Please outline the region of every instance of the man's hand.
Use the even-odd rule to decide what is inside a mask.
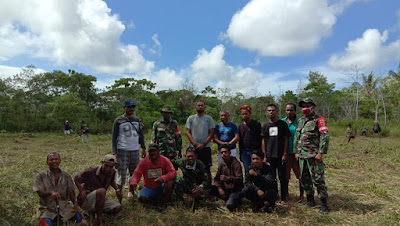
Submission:
[[[202,191],[198,188],[194,188],[193,190],[192,188],[192,197],[196,198],[197,197],[201,195]]]
[[[51,193],[51,197],[55,200],[61,199],[61,197],[59,193],[57,192],[52,191]]]
[[[287,155],[285,152],[282,157],[282,163],[285,163],[287,160]]]
[[[220,175],[220,180],[225,182],[229,180],[231,178],[225,175]]]
[[[257,193],[260,198],[264,198],[265,193],[263,192],[265,191],[259,190],[258,189]]]
[[[299,161],[299,158],[297,153],[296,152],[295,157],[296,161]]]
[[[199,150],[203,150],[205,146],[203,145],[205,144],[202,144],[198,143],[198,147],[195,149]]]
[[[164,182],[164,181],[162,177],[159,177],[155,179],[154,182],[158,183],[159,184],[165,183]]]
[[[219,188],[218,191],[221,198],[224,198],[225,197],[225,193],[223,189],[221,188]]]
[[[118,162],[118,154],[117,153],[112,155],[116,156],[115,157],[117,162]]]
[[[115,190],[117,198],[118,198],[119,201],[120,199],[120,203],[122,201],[122,197],[123,195],[122,190],[118,189],[116,190]]]
[[[79,207],[77,202],[75,200],[73,211],[73,213],[76,213],[77,212]]]
[[[249,170],[249,175],[256,176],[257,176],[257,173],[252,169]]]
[[[80,192],[81,198],[83,202],[86,198],[86,194],[88,192],[84,189],[83,188]]]
[[[142,153],[141,157],[144,158],[146,157],[146,149],[144,149],[146,148],[142,149]]]
[[[316,160],[321,161],[322,159],[322,153],[318,153],[315,157]]]

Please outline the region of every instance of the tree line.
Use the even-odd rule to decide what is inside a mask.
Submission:
[[[132,99],[137,103],[136,114],[143,122],[145,130],[149,130],[155,120],[161,118],[160,111],[163,105],[169,105],[174,111],[173,117],[181,124],[185,124],[187,117],[195,112],[194,103],[200,99],[205,100],[207,107],[207,113],[217,120],[221,109],[229,111],[233,122],[237,123],[241,122],[239,107],[245,104],[252,106],[252,117],[262,122],[266,122],[265,107],[270,103],[277,104],[280,117],[284,115],[284,105],[288,102],[296,102],[305,97],[312,97],[317,105],[317,112],[329,119],[350,119],[354,120],[367,119],[378,121],[385,125],[388,121],[400,121],[400,64],[396,71],[391,70],[383,75],[378,75],[374,72],[365,73],[356,67],[351,71],[341,75],[349,82],[347,87],[337,91],[334,83],[329,83],[327,77],[316,71],[310,71],[305,83],[300,82],[296,91],[289,90],[276,95],[269,94],[265,95],[259,94],[248,96],[230,89],[215,89],[209,85],[200,92],[193,81],[185,80],[178,89],[155,91],[157,84],[145,79],[136,79],[132,77],[115,80],[113,84],[101,90],[95,87],[97,77],[72,70],[65,72],[58,70],[50,72],[35,74],[35,67],[31,65],[22,69],[21,73],[5,79],[0,79],[0,132],[15,132],[19,131],[34,132],[47,132],[62,131],[65,120],[70,120],[73,129],[78,130],[82,120],[88,123],[92,133],[110,133],[114,119],[123,113],[122,105],[125,100]]]

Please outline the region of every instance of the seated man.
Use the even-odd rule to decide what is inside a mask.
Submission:
[[[60,154],[53,152],[47,155],[47,164],[49,169],[38,174],[35,179],[33,190],[35,193],[36,191],[40,198],[40,226],[57,225],[57,222],[61,223],[61,217],[63,221],[70,220],[77,223],[81,222],[82,218],[81,214],[78,211],[78,205],[75,194],[75,186],[70,175],[59,168],[61,161]]]
[[[275,202],[277,198],[277,183],[275,179],[274,173],[268,163],[263,163],[264,157],[264,153],[260,151],[255,151],[252,155],[252,162],[249,168],[248,176],[245,180],[245,186],[242,191],[242,195],[253,202],[253,212],[265,211],[271,214],[275,208]],[[264,201],[268,201],[268,206],[264,206]]]
[[[183,176],[176,180],[176,184],[175,191],[179,199],[183,197],[183,193],[189,194],[194,198],[205,195],[205,190],[208,185],[208,181],[206,167],[201,161],[197,159],[196,151],[194,147],[187,147],[186,154],[184,159],[177,160],[176,163],[178,167],[182,172]]]
[[[241,191],[243,187],[243,176],[241,164],[235,157],[231,156],[231,151],[228,145],[224,144],[220,146],[220,155],[223,160],[219,166],[216,175],[214,179],[214,185],[211,186],[210,194],[213,196],[217,196],[226,201],[226,207],[231,211],[235,209],[239,204],[241,200]]]
[[[74,180],[79,192],[78,198],[78,202],[81,208],[87,211],[91,214],[96,213],[97,217],[97,225],[106,225],[103,221],[103,213],[116,214],[121,211],[122,207],[120,204],[114,201],[106,199],[106,193],[109,186],[111,186],[115,189],[117,198],[120,200],[122,199],[122,192],[117,186],[115,182],[115,173],[114,166],[117,161],[114,155],[109,154],[104,157],[101,166],[97,166],[91,167],[82,172],[75,176]]]
[[[139,201],[143,203],[154,202],[154,201],[164,207],[171,197],[174,185],[173,180],[176,176],[176,172],[170,160],[166,157],[160,155],[159,144],[153,143],[149,145],[148,156],[141,161],[138,165],[132,176],[130,183],[134,190],[135,190],[143,174],[144,180],[144,186],[139,193],[138,196]]]

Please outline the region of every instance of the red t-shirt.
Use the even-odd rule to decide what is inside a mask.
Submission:
[[[170,160],[164,156],[160,155],[156,163],[151,162],[148,156],[139,163],[137,167],[132,176],[131,182],[130,183],[131,185],[139,183],[142,175],[144,176],[144,187],[150,188],[152,189],[156,188],[161,185],[153,181],[160,176],[163,178],[164,182],[167,182],[175,178],[177,174]]]

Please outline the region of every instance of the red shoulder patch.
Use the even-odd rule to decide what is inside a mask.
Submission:
[[[318,128],[320,133],[328,132],[328,129],[326,119],[325,121],[324,116],[323,118],[322,116],[318,118]]]

